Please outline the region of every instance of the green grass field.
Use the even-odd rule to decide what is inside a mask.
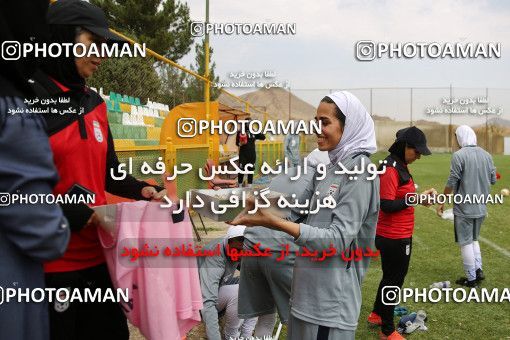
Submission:
[[[409,271],[403,287],[422,288],[427,287],[434,282],[447,280],[452,282],[452,287],[457,288],[454,282],[459,276],[464,276],[459,247],[454,243],[453,222],[439,218],[432,209],[420,206],[415,209],[415,231],[413,237],[413,251]],[[423,308],[427,313],[429,330],[425,332],[416,332],[406,337],[415,339],[510,339],[510,303],[468,303],[443,302],[439,303],[407,303],[407,307],[413,311]],[[483,225],[481,235],[484,239],[507,251],[506,255],[481,240],[480,244],[482,252],[483,268],[487,278],[480,286],[488,288],[510,288],[510,259],[507,255],[510,251],[510,197],[501,205],[488,205],[488,216]],[[432,187],[442,192],[449,172],[451,154],[438,154],[422,158],[410,166],[415,181],[419,186],[419,191]],[[357,335],[359,339],[377,338],[377,330],[367,326],[366,319],[371,310],[378,284],[382,274],[380,262],[377,258],[371,265],[363,286],[363,301]],[[510,187],[510,156],[493,156],[497,168],[502,177],[493,187],[492,193],[499,193],[501,189]],[[373,156],[374,160],[383,159],[383,154]]]
[[[458,287],[453,281],[464,275],[460,251],[454,240],[453,223],[438,217],[434,210],[420,206],[415,209],[415,231],[413,237],[413,251],[409,271],[403,287],[418,288],[428,288],[430,284],[439,281],[451,281],[453,289]],[[405,337],[411,339],[510,339],[510,303],[458,303],[454,302],[426,303],[408,303],[406,305],[410,311],[425,310],[428,315],[427,325],[429,330],[425,332],[416,332]],[[480,287],[493,288],[510,288],[510,259],[507,254],[510,250],[510,196],[503,204],[488,206],[488,214],[481,231],[482,239],[480,243],[486,279]],[[430,156],[423,157],[410,166],[414,180],[419,186],[419,192],[434,186],[441,193],[449,173],[451,154],[438,154]],[[379,258],[373,260],[364,281],[362,293],[363,301],[356,339],[378,339],[378,328],[369,327],[365,319],[371,311],[377,288],[382,275]],[[499,193],[501,189],[510,187],[510,156],[493,156],[498,171],[501,175],[501,179],[493,187],[492,193]],[[505,250],[506,254],[487,244],[484,239]],[[387,155],[380,153],[371,158],[376,162]],[[285,330],[280,338],[285,339]]]

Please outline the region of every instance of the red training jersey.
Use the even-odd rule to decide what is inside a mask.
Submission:
[[[414,228],[414,207],[410,206],[405,209],[396,212],[388,213],[380,210],[378,220],[376,234],[383,237],[394,239],[408,238],[412,236]],[[396,168],[388,165],[384,174],[380,175],[380,199],[392,200],[399,199],[405,199],[405,195],[408,193],[416,193],[415,183],[411,177],[407,183],[401,185],[398,172]]]
[[[76,183],[95,193],[95,200],[93,206],[106,204],[105,181],[107,150],[108,129],[107,110],[104,101],[97,99],[98,95],[91,90],[87,101],[81,102],[87,109],[82,115],[87,135],[86,139],[80,137],[79,123],[78,118],[64,128],[52,135],[49,139],[54,158],[54,163],[57,169],[60,179],[54,189],[54,194],[65,194]],[[72,232],[68,247],[64,255],[58,259],[44,264],[45,272],[61,272],[78,270],[96,266],[106,261],[98,237],[96,226],[88,226],[77,232]],[[55,81],[55,83],[65,92],[69,91],[66,87]]]

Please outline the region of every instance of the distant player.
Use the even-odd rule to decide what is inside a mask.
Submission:
[[[460,150],[453,153],[449,177],[444,190],[444,194],[458,194],[462,196],[486,196],[490,194],[490,186],[496,183],[496,169],[490,154],[477,145],[476,133],[468,126],[462,125],[457,128],[455,133]],[[454,204],[453,208],[454,220],[455,240],[460,246],[466,277],[458,279],[455,283],[469,287],[476,287],[479,282],[485,278],[482,269],[482,258],[478,239],[480,232],[481,226],[487,214],[486,204],[471,203]],[[444,204],[437,207],[438,215],[442,215],[444,208]]]
[[[240,335],[243,339],[251,337],[257,321],[257,317],[245,320],[238,318],[238,301],[239,277],[235,276],[235,272],[241,263],[234,261],[227,255],[227,246],[238,251],[243,250],[244,235],[245,226],[237,226],[229,228],[225,237],[212,241],[206,245],[205,249],[212,250],[219,246],[221,256],[198,257],[198,261],[200,280],[204,307],[201,312],[203,321],[205,323],[207,336],[208,340],[237,339]],[[223,338],[220,333],[219,313],[224,313],[225,317],[224,331]]]

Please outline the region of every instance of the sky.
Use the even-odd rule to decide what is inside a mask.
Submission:
[[[213,59],[216,63],[216,72],[222,80],[228,80],[230,72],[274,71],[280,81],[288,81],[294,93],[313,104],[331,89],[342,89],[392,87],[440,87],[444,90],[427,90],[414,92],[413,115],[420,116],[426,107],[440,106],[443,97],[448,96],[450,84],[455,88],[454,95],[485,96],[485,88],[506,90],[490,90],[489,104],[503,109],[502,119],[510,112],[510,85],[507,80],[510,73],[510,58],[506,47],[510,46],[510,1],[499,0],[489,1],[469,1],[359,0],[268,0],[246,1],[210,0],[210,23],[296,23],[296,35],[270,36],[242,35],[210,35],[210,43],[214,50]],[[355,45],[358,40],[399,43],[413,42],[464,43],[501,43],[501,57],[497,59],[389,59],[385,57],[368,62],[355,59]],[[398,117],[409,111],[408,91],[393,91],[374,90],[371,106],[369,91],[358,90],[359,95],[364,103],[383,114]],[[205,0],[188,0],[192,21],[205,21]],[[188,67],[194,57],[191,53],[179,62]],[[233,90],[234,94],[248,92]]]

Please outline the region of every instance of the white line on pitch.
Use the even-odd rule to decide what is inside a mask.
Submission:
[[[491,247],[503,255],[509,258],[510,258],[510,251],[507,250],[501,247],[489,240],[481,236],[479,236],[479,241],[480,241]],[[435,212],[436,214],[436,209],[432,206],[430,206],[427,208]],[[452,220],[448,220],[452,223],[454,222]],[[438,218],[440,218],[439,215]]]
[[[493,248],[497,251],[509,258],[510,258],[510,252],[494,243],[491,241],[481,236],[479,236],[479,240],[484,243]]]

